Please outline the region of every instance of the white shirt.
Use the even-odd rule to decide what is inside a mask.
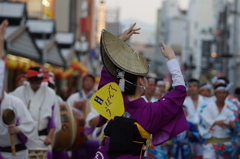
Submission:
[[[224,120],[224,124],[225,122],[227,124],[229,121],[234,120],[236,119],[236,115],[232,106],[225,104],[223,108],[220,113],[215,102],[210,100],[209,101],[202,105],[200,109],[200,121],[198,127],[200,135],[204,137],[203,138],[207,139],[212,137],[221,138],[230,138],[230,128],[226,127],[221,127],[217,125],[213,125],[215,121]]]
[[[187,121],[191,121],[192,123],[197,124],[199,123],[199,112],[201,105],[209,98],[202,97],[204,96],[199,95],[198,97],[198,101],[197,108],[195,108],[194,103],[191,97],[190,96],[186,97],[186,98],[183,104],[184,105],[186,106],[188,115],[187,115],[186,119],[187,117]]]
[[[81,91],[73,94],[67,99],[67,104],[68,102],[69,106],[74,107],[75,103],[78,102],[85,102],[89,100],[90,100],[91,96],[95,93],[92,91],[91,90],[87,96],[83,90]]]
[[[151,98],[150,102],[154,102],[158,101],[158,99],[154,97],[151,97]],[[149,102],[146,96],[145,95],[141,97],[144,98],[145,101],[148,102]]]

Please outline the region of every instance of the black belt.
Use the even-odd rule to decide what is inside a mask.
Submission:
[[[27,149],[26,146],[25,146],[21,144],[17,144],[16,146],[15,144],[15,148],[16,152],[23,151],[21,150],[26,150]],[[11,153],[12,152],[11,147],[12,146],[7,146],[9,147],[0,147],[0,151],[2,152],[6,152]]]
[[[48,129],[44,129],[39,131],[38,130],[38,135],[41,136],[47,136],[48,134]]]

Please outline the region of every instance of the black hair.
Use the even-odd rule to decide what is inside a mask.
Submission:
[[[182,108],[186,111],[187,111],[187,107],[184,105],[182,105]]]
[[[204,86],[208,83],[204,83],[200,85],[200,87]]]
[[[215,90],[219,87],[227,87],[227,85],[222,83],[218,84],[214,87],[214,91]]]
[[[199,86],[199,80],[193,78],[189,80],[188,79],[188,83],[190,83],[194,82],[198,84]]]
[[[136,93],[137,83],[138,78],[144,78],[143,76],[139,76],[135,75],[125,72],[125,74],[124,79],[127,80],[127,81],[126,80],[125,83],[125,87],[124,94],[127,95],[134,95]],[[128,81],[129,81],[129,82],[127,82]],[[130,83],[129,83],[130,82],[132,82]]]
[[[43,80],[43,77],[39,77],[35,76],[36,77],[28,77],[28,81],[36,81]],[[30,70],[37,71],[41,71],[41,68],[39,67],[32,67],[28,69]]]
[[[48,83],[48,87],[53,88],[51,89],[55,89],[55,85],[49,82]]]
[[[189,80],[188,79],[187,85],[188,87],[190,83],[194,83],[195,84],[199,87],[200,83],[199,84],[199,80],[193,78]]]
[[[41,71],[41,68],[39,67],[30,67],[29,70],[37,71]]]
[[[240,87],[237,87],[235,90],[235,94],[238,95],[240,95]]]
[[[84,79],[82,80],[85,80],[85,78],[90,77],[95,83],[95,78],[92,74],[88,74],[82,78]]]
[[[225,77],[219,77],[218,80],[224,80],[226,84],[229,84],[229,80]]]
[[[156,81],[164,81],[164,79],[162,78],[156,78]]]

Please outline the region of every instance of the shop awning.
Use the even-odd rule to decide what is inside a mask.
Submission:
[[[28,20],[26,24],[29,28],[30,31],[33,36],[38,47],[42,52],[43,56],[43,63],[48,63],[53,65],[62,67],[66,67],[65,61],[61,53],[58,45],[54,37],[55,31],[55,21],[51,20]]]
[[[62,67],[66,67],[67,65],[63,56],[60,51],[56,42],[53,38],[51,41],[49,41],[43,51],[44,55],[46,59],[46,62],[50,64]]]
[[[28,20],[26,24],[29,28],[30,32],[34,34],[34,33],[47,34],[54,34],[55,30],[55,22],[52,20]]]
[[[63,56],[67,62],[68,66],[70,65],[73,59],[78,59],[76,53],[75,49],[73,47],[69,49],[61,49],[61,52]]]
[[[24,24],[27,18],[26,5],[25,3],[13,2],[2,2],[1,0],[0,5],[0,22],[1,22],[5,19],[7,19],[9,23],[9,26],[18,26]]]
[[[43,61],[41,59],[41,52],[38,48],[34,40],[27,27],[23,26],[15,27],[9,26],[7,29],[5,37],[6,45],[6,52],[14,55],[23,57],[28,58],[35,61],[39,62]]]
[[[56,40],[60,49],[61,53],[66,61],[67,61],[68,67],[71,63],[74,58],[78,59],[75,48],[74,47],[74,34],[69,32],[57,32],[55,38]]]

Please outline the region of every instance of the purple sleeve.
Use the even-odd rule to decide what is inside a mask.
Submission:
[[[118,80],[115,78],[114,78],[108,74],[106,69],[103,67],[101,73],[101,77],[100,82],[98,88],[99,89],[105,85],[111,82],[114,82],[118,84]],[[100,115],[100,117],[98,121],[97,127],[100,127],[106,123],[107,119],[103,117]]]
[[[111,82],[114,82],[118,84],[118,80],[115,78],[114,78],[108,74],[106,69],[103,67],[101,73],[101,77],[98,88],[99,89],[103,86]]]
[[[20,142],[24,145],[25,145],[27,141],[27,137],[22,133],[18,134],[17,133],[17,137]],[[20,117],[17,117],[16,126],[19,126],[20,124]]]
[[[186,120],[186,118],[182,109],[182,105],[186,96],[186,90],[185,86],[176,86],[175,89],[169,92],[162,98],[156,102],[152,103],[149,104],[146,113],[149,113],[153,115],[147,119],[149,124],[146,129],[150,132],[149,133],[153,134],[153,145],[158,145],[164,142],[182,132],[188,129],[189,126]]]
[[[52,108],[52,115],[49,120],[48,127],[48,129],[55,128],[56,128],[56,125],[54,115],[54,111],[55,105],[53,105]]]
[[[4,159],[2,155],[1,154],[1,150],[0,152],[0,159]]]

